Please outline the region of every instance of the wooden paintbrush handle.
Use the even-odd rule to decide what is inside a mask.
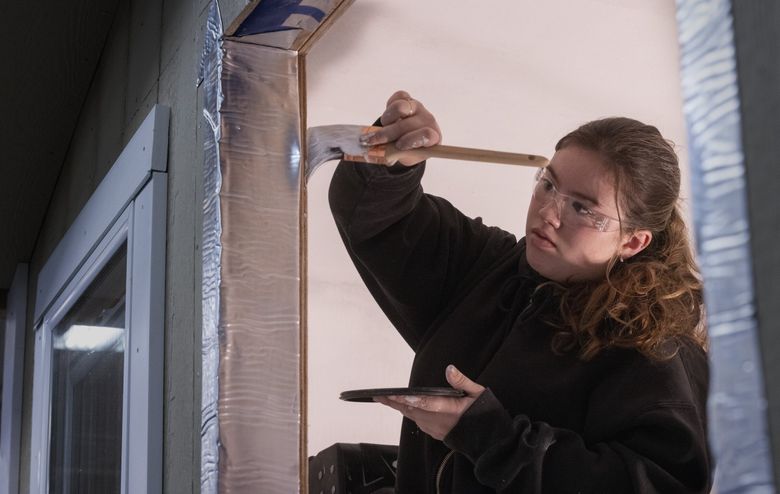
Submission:
[[[525,166],[542,167],[548,164],[549,160],[541,156],[480,149],[441,145],[429,147],[430,157],[435,157],[473,161],[508,164]]]
[[[417,159],[421,161],[430,158],[441,158],[515,165],[537,167],[543,167],[550,163],[548,159],[541,156],[462,147],[443,145],[436,145],[429,147],[403,151],[388,147],[386,157],[390,160],[397,160],[401,158]]]

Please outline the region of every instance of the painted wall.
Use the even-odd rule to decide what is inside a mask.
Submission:
[[[28,307],[33,308],[37,275],[51,252],[153,105],[157,103],[171,107],[168,170],[168,199],[166,297],[164,301],[166,316],[165,334],[164,491],[174,493],[199,492],[200,458],[200,303],[201,171],[203,155],[199,133],[202,122],[199,92],[195,85],[209,0],[121,0],[85,102],[43,224],[31,262]],[[26,346],[22,438],[21,493],[28,490],[29,472],[33,361],[33,333],[30,313]],[[236,14],[247,4],[246,0],[220,0],[223,9]]]
[[[674,0],[602,0],[566,1],[501,0],[479,10],[466,0],[393,1],[365,0],[357,1],[314,48],[308,59],[308,125],[373,122],[394,90],[406,89],[436,114],[447,144],[550,155],[558,138],[585,121],[607,116],[624,115],[654,124],[676,144],[686,174],[685,128],[682,116]],[[401,416],[378,405],[339,402],[338,392],[352,388],[406,386],[412,353],[384,317],[364,287],[341,244],[327,206],[327,189],[335,162],[318,171],[309,183],[309,324],[309,455],[337,442],[369,442],[397,444]],[[532,169],[431,160],[423,184],[425,191],[445,196],[467,214],[521,235],[534,174]]]

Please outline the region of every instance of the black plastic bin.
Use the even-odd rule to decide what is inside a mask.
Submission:
[[[309,458],[309,494],[387,494],[394,493],[398,446],[361,443],[357,444],[337,443]]]

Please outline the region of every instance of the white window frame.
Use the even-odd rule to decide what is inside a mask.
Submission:
[[[162,491],[163,411],[163,365],[167,175],[166,170],[169,109],[158,105],[150,112],[46,262],[37,279],[34,317],[35,325],[35,346],[30,481],[30,493],[47,494],[49,490],[49,446],[50,442],[52,331],[122,244],[127,243],[126,307],[126,332],[124,370],[121,479],[121,493],[126,494],[139,492],[158,493]]]

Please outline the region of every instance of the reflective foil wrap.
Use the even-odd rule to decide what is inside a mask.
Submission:
[[[199,83],[203,84],[204,103],[203,114],[208,125],[204,143],[204,183],[202,261],[202,302],[201,441],[201,493],[208,494],[217,492],[219,450],[218,452],[219,427],[217,411],[218,403],[220,349],[219,338],[220,274],[221,238],[222,229],[219,197],[222,181],[219,163],[220,121],[219,109],[222,101],[222,91],[220,78],[222,71],[222,24],[216,0],[211,3],[207,20],[204,49],[200,65]]]
[[[749,228],[741,137],[737,77],[730,0],[677,0],[677,15],[681,54],[681,68],[685,115],[688,133],[694,213],[699,262],[705,282],[705,297],[710,340],[711,384],[709,406],[711,444],[716,461],[716,490],[723,493],[738,492],[775,493],[767,431],[766,406],[755,314]]]

